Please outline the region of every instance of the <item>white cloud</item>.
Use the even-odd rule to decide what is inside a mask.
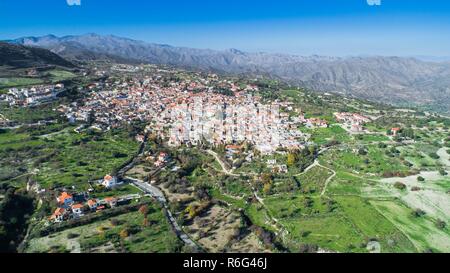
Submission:
[[[367,4],[371,6],[380,6],[381,4],[381,0],[367,0]]]
[[[81,4],[81,0],[66,0],[66,1],[69,6],[73,6],[75,5],[80,6]]]

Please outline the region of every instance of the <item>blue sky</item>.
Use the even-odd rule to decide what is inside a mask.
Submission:
[[[33,36],[50,34],[65,35],[90,33],[111,34],[152,42],[191,47],[219,49],[234,48],[249,51],[263,51],[309,55],[313,54],[342,56],[355,55],[450,56],[450,1],[438,0],[381,0],[381,6],[369,6],[366,0],[278,0],[274,1],[256,0],[160,1],[151,0],[143,1],[132,0],[120,1],[94,0],[81,0],[81,6],[69,6],[65,0],[0,0],[0,39],[9,39],[24,36]]]

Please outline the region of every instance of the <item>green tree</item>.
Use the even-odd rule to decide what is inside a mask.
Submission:
[[[296,164],[297,160],[296,155],[293,153],[289,153],[287,157],[287,165],[288,167],[292,167]]]

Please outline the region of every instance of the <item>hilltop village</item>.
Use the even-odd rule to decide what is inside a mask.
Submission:
[[[120,80],[91,84],[88,88],[98,91],[89,93],[85,100],[67,105],[61,105],[58,110],[64,113],[70,122],[90,123],[93,127],[102,130],[109,130],[122,124],[137,121],[148,122],[147,132],[154,133],[163,139],[171,146],[190,145],[196,146],[200,142],[205,141],[212,145],[233,144],[247,142],[253,144],[262,154],[271,154],[279,148],[292,149],[303,149],[308,141],[308,136],[299,131],[298,127],[303,124],[309,128],[328,128],[328,122],[319,118],[305,118],[300,108],[294,108],[291,102],[275,100],[271,101],[263,101],[257,93],[258,87],[251,84],[244,84],[227,80],[219,80],[216,74],[200,75],[192,79],[167,82],[164,69],[160,75],[147,76],[125,80]],[[357,118],[346,120],[354,130],[370,119],[361,116],[362,120]],[[119,70],[132,72],[139,71],[139,67],[123,68]],[[296,112],[295,116],[290,116],[288,112]],[[113,67],[116,72],[118,67]]]
[[[92,62],[80,72],[53,72],[57,75],[71,77],[25,85],[31,79],[22,79],[19,85],[2,89],[0,123],[1,180],[11,185],[21,185],[32,198],[29,202],[29,235],[20,248],[25,252],[261,252],[380,252],[425,251],[436,235],[443,241],[436,250],[447,250],[448,194],[448,120],[436,115],[411,109],[394,108],[326,93],[318,94],[271,79],[219,75],[209,72],[197,72],[152,65],[107,64]],[[0,197],[7,201],[20,191],[0,187]],[[419,232],[408,229],[420,221],[428,224]],[[9,229],[17,230],[16,224],[6,219]],[[398,212],[403,218],[397,221],[392,212]],[[433,232],[426,236],[425,228]],[[7,243],[17,248],[19,244]]]

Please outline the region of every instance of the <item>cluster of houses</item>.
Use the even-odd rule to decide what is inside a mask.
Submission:
[[[205,75],[198,73],[191,73],[178,77],[181,72],[140,66],[117,65],[110,68],[110,73],[125,71],[134,72],[142,72],[132,79],[126,77],[110,78],[104,81],[92,83],[87,86],[87,90],[93,90],[97,92],[90,92],[82,102],[69,105],[62,105],[57,109],[66,115],[70,122],[91,123],[94,127],[104,130],[109,130],[122,124],[134,121],[145,121],[156,126],[167,126],[167,121],[156,119],[169,105],[190,96],[191,92],[207,92],[212,94],[217,90],[226,89],[235,92],[257,91],[257,86],[251,85],[242,86],[234,81],[221,79],[214,74]]]
[[[177,76],[179,72],[154,68],[153,73],[145,73],[146,69],[132,66],[115,66],[110,72],[128,70],[143,72],[133,79],[125,78],[111,78],[101,83],[101,87],[95,86],[97,92],[90,92],[82,103],[60,106],[58,110],[64,113],[71,122],[90,123],[93,127],[103,130],[108,130],[115,127],[138,120],[148,123],[147,131],[154,132],[163,138],[172,146],[189,145],[195,146],[204,140],[213,145],[226,144],[232,144],[247,141],[252,144],[263,154],[273,153],[277,148],[302,149],[305,136],[297,129],[298,123],[289,118],[288,114],[279,109],[286,105],[282,102],[262,103],[260,97],[250,95],[259,88],[252,84],[244,84],[236,80],[223,79],[214,74],[191,73],[182,77]],[[326,126],[325,121],[312,119],[308,121],[315,126]],[[234,96],[228,96],[230,91]],[[138,135],[137,140],[142,140]]]
[[[372,120],[368,117],[364,116],[357,113],[339,112],[341,113],[334,113],[334,115],[337,121],[343,124],[353,132],[357,133],[358,132],[362,132],[363,130],[363,125],[366,123],[370,122]]]
[[[113,198],[106,198],[100,201],[96,199],[88,199],[87,201],[83,198],[79,198],[75,199],[74,195],[66,192],[62,192],[57,198],[58,207],[51,216],[50,220],[54,222],[61,222],[68,219],[82,217],[86,212],[93,211],[99,211],[105,209],[107,204],[108,205],[113,208],[117,203],[117,199]]]
[[[150,162],[153,162],[153,165],[158,168],[158,167],[162,167],[166,165],[169,162],[170,158],[169,154],[165,152],[160,152],[159,154],[155,155],[149,155],[151,154],[147,152],[145,153],[146,157],[145,159]]]
[[[59,93],[64,92],[64,84],[61,83],[53,85],[38,85],[29,87],[19,88],[10,88],[6,94],[0,96],[0,99],[9,103],[10,106],[16,105],[21,106],[30,106],[38,104],[43,102],[47,102],[55,99]]]
[[[220,94],[211,94],[195,93],[169,106],[160,114],[160,119],[169,121],[169,126],[155,128],[162,138],[168,139],[168,144],[172,146],[189,145],[195,146],[205,141],[213,145],[236,144],[244,142],[250,143],[263,154],[271,154],[279,148],[296,149],[302,149],[304,136],[298,129],[298,124],[290,120],[287,113],[280,111],[281,105],[280,101],[266,104],[260,102],[260,98],[251,94],[237,94],[231,97]]]
[[[164,152],[160,152],[154,163],[155,168],[156,167],[160,167],[163,166],[167,163],[169,159],[169,155],[168,154]]]
[[[291,117],[291,120],[297,123],[305,124],[304,125],[305,127],[310,128],[326,128],[330,125],[329,124],[326,120],[318,118],[305,118],[305,117],[304,113],[300,113],[300,115],[296,117]]]
[[[86,193],[71,194],[65,191],[56,198],[57,204],[57,208],[51,216],[50,219],[53,222],[61,222],[68,219],[77,218],[82,216],[86,214],[86,213],[99,211],[117,206],[120,201],[118,198],[112,197],[107,197],[103,199],[88,198]],[[103,179],[98,181],[100,184],[109,189],[114,187],[120,184],[117,178],[110,175],[106,175]]]

